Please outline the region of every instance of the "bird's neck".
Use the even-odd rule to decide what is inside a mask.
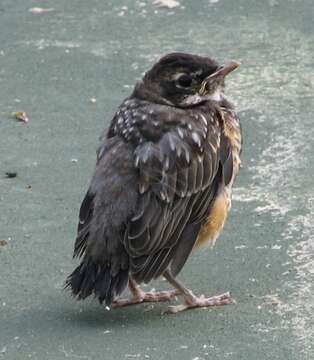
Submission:
[[[148,86],[142,81],[141,81],[136,84],[132,94],[131,97],[135,97],[139,99],[163,105],[173,106],[173,103],[160,95],[158,93],[156,90]]]

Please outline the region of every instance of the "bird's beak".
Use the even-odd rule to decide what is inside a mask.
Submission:
[[[209,83],[216,80],[223,80],[225,77],[227,75],[236,69],[240,66],[240,63],[235,61],[231,61],[221,66],[213,73],[206,78],[204,80],[199,91],[200,95],[205,95],[207,92],[209,87]]]
[[[236,69],[240,66],[240,63],[235,61],[231,61],[227,63],[218,68],[218,70],[205,79],[208,80],[219,77],[224,77]]]

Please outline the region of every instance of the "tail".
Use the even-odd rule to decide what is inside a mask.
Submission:
[[[97,264],[89,259],[83,259],[82,263],[79,265],[67,279],[64,288],[69,288],[72,292],[73,296],[80,300],[94,294],[101,304],[105,301],[106,306],[110,306],[115,297],[121,294],[127,285],[128,281],[128,275],[129,271],[128,269],[124,270],[120,269],[119,272],[113,275],[110,266]]]

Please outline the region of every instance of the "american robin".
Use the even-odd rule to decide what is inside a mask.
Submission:
[[[161,58],[136,85],[132,94],[121,104],[104,134],[97,152],[97,163],[89,188],[80,208],[78,230],[73,257],[82,257],[81,263],[67,279],[66,285],[78,299],[84,299],[92,294],[108,306],[122,306],[149,301],[165,301],[181,294],[185,300],[181,305],[169,307],[169,312],[175,313],[186,309],[232,303],[229,293],[207,298],[203,296],[197,297],[176,278],[192,251],[204,244],[214,244],[225,223],[231,202],[231,189],[240,164],[241,141],[241,131],[238,118],[233,107],[224,94],[224,77],[240,65],[233,61],[221,66],[211,58],[182,53],[171,53]],[[158,292],[145,292],[138,286],[162,276],[173,286],[174,290]],[[123,300],[117,298],[129,284],[132,298]]]

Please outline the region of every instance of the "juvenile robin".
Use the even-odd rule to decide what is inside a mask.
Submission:
[[[226,98],[224,91],[224,78],[240,65],[234,61],[221,65],[210,58],[182,53],[171,53],[161,58],[136,85],[131,96],[124,100],[114,116],[109,127],[102,136],[98,150],[96,168],[89,187],[80,209],[78,230],[73,257],[82,257],[81,263],[67,279],[66,285],[78,299],[84,299],[92,294],[102,303],[116,307],[150,301],[165,301],[177,296],[183,296],[183,304],[169,307],[169,312],[176,313],[187,309],[228,304],[233,301],[228,293],[211,297],[197,296],[176,278],[192,251],[203,245],[213,245],[222,230],[230,208],[232,185],[239,170],[242,139],[239,120],[232,105]],[[173,286],[173,290],[157,292],[144,292],[140,287],[140,283],[147,283],[162,276]],[[118,299],[120,295],[128,285],[132,295],[131,299]]]

